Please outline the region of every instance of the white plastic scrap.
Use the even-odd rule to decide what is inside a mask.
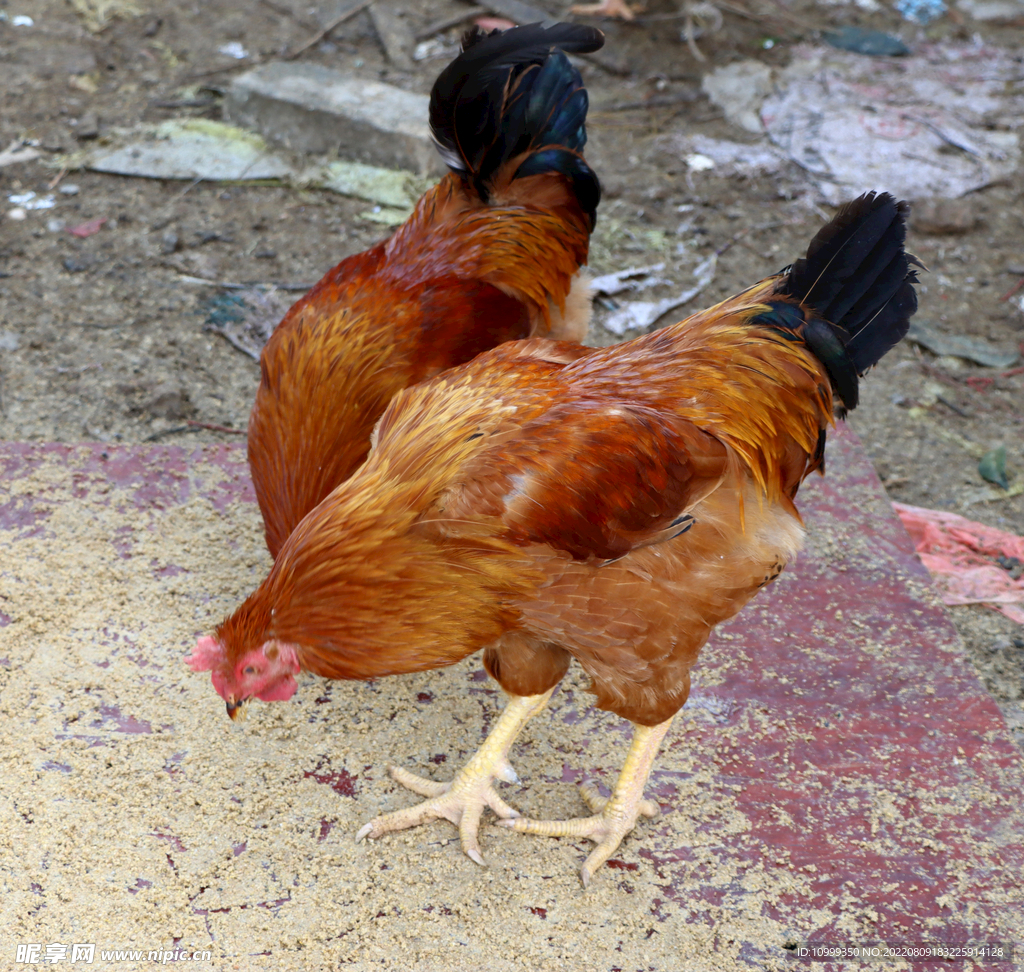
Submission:
[[[772,71],[769,66],[753,59],[747,59],[718,68],[703,77],[702,89],[708,96],[710,101],[721,108],[728,121],[752,133],[761,134],[763,130],[759,109],[763,100],[772,90]]]
[[[678,296],[654,302],[630,302],[616,310],[601,322],[604,328],[617,336],[621,336],[630,331],[644,331],[666,313],[690,301],[705,289],[714,279],[717,263],[717,254],[712,254],[693,269],[694,286],[684,291]]]
[[[763,140],[753,143],[744,143],[715,139],[700,134],[688,135],[670,133],[657,138],[656,143],[660,149],[674,157],[683,159],[690,173],[715,170],[715,175],[724,177],[736,175],[753,176],[776,174],[786,160],[783,154]]]
[[[34,147],[23,142],[19,139],[15,139],[6,149],[0,149],[0,168],[20,162],[32,160],[39,157],[41,153]]]
[[[592,293],[610,296],[626,290],[635,290],[642,289],[668,282],[662,278],[647,276],[662,271],[665,267],[665,263],[659,263],[648,267],[635,267],[596,277],[591,280]],[[645,280],[635,279],[646,276]]]
[[[239,41],[232,41],[219,47],[218,52],[236,59],[244,59],[249,57],[249,53]]]
[[[413,53],[413,61],[420,61],[433,58],[441,58],[450,59],[459,53],[459,45],[448,40],[443,37],[434,37],[418,44]]]
[[[686,164],[691,171],[706,171],[714,168],[716,164],[714,160],[708,156],[700,153],[693,153],[685,157]]]
[[[11,22],[13,26],[30,27],[34,26],[34,19],[26,15],[17,15],[11,18]]]
[[[760,110],[770,140],[814,178],[824,199],[835,205],[868,189],[887,190],[903,198],[957,197],[1001,179],[1013,178],[1021,156],[1017,129],[1024,124],[1024,94],[1016,83],[1021,69],[1012,52],[980,44],[958,45],[922,45],[913,56],[901,58],[871,58],[827,48],[797,47],[793,61],[779,76],[779,93],[767,97]]]
[[[946,5],[944,0],[897,0],[894,7],[905,19],[914,21],[921,24],[927,24],[946,13]]]
[[[8,201],[17,207],[21,207],[25,210],[43,210],[55,207],[55,199],[53,195],[49,195],[44,197],[37,197],[35,192],[30,191],[22,194],[12,194],[8,196]]]

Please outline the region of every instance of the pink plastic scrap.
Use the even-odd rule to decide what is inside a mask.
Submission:
[[[1013,560],[1024,565],[1024,537],[1002,531],[951,513],[893,503],[894,508],[914,542],[916,551],[933,578],[944,602],[949,605],[984,603],[995,607],[1012,620],[1024,625],[1024,575],[1017,579],[998,560],[1013,567]]]

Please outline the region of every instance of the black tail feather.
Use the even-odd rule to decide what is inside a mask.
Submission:
[[[600,195],[599,181],[581,156],[586,141],[585,122],[589,101],[580,76],[564,53],[587,53],[601,48],[605,38],[598,29],[577,24],[546,22],[490,33],[475,28],[465,38],[463,52],[439,76],[430,95],[430,123],[433,136],[446,165],[468,178],[481,198],[488,200],[491,180],[504,163],[526,152],[531,152],[514,177],[559,171],[573,183],[582,207],[593,218]]]
[[[825,366],[845,409],[854,409],[858,400],[858,379],[906,335],[911,317],[917,309],[915,265],[921,264],[904,250],[909,205],[885,193],[869,193],[843,206],[830,223],[821,229],[809,246],[806,257],[796,262],[789,270],[779,294],[790,296],[815,313],[800,332],[803,339]]]

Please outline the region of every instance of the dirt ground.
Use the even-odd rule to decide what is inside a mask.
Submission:
[[[243,430],[258,378],[257,364],[205,328],[216,287],[183,282],[182,276],[289,285],[312,283],[340,259],[379,240],[383,228],[358,217],[367,204],[330,193],[278,187],[176,183],[79,172],[60,174],[46,162],[57,154],[82,147],[112,128],[182,116],[218,118],[225,85],[251,63],[218,52],[232,40],[267,60],[302,43],[331,18],[333,6],[293,0],[185,4],[148,0],[96,33],[65,0],[0,1],[0,150],[15,138],[37,138],[43,158],[0,169],[0,438],[15,440],[119,442],[237,440],[232,434],[185,425],[188,420]],[[858,24],[899,32],[905,41],[982,38],[1019,49],[1024,33],[1020,26],[975,24],[956,13],[920,29],[886,8],[870,15],[855,5],[725,4],[723,29],[699,39],[707,61],[699,64],[680,38],[678,12],[671,0],[652,0],[639,23],[600,22],[607,34],[606,61],[624,74],[588,62],[582,69],[592,100],[587,153],[605,186],[592,262],[597,273],[665,260],[667,276],[684,277],[676,265],[723,248],[715,281],[697,301],[708,304],[775,271],[796,257],[830,210],[813,202],[798,168],[770,179],[741,179],[689,173],[663,137],[679,131],[743,141],[753,137],[730,125],[699,90],[704,71],[750,56],[783,67],[797,40],[814,40],[816,26]],[[863,403],[851,419],[893,500],[957,512],[1015,533],[1024,533],[1024,496],[979,503],[978,452],[1005,444],[1011,478],[1024,474],[1024,375],[1009,376],[953,358],[937,358],[906,343],[889,355],[864,384]],[[967,196],[978,223],[959,235],[912,234],[912,246],[930,268],[921,288],[920,319],[1012,349],[1024,340],[1024,314],[1014,301],[1000,299],[1021,278],[1022,190],[1016,179]],[[1024,742],[1024,644],[1020,628],[992,610],[954,608],[953,619],[983,680]],[[449,55],[423,59],[406,72],[391,69],[364,12],[303,54],[304,58],[425,93]],[[468,9],[461,3],[400,2],[413,33]],[[13,221],[7,196],[28,191],[56,193],[56,207]],[[98,234],[78,240],[64,229],[99,216],[108,220]],[[561,17],[567,5],[547,1],[542,7]],[[13,26],[18,14],[31,14],[33,26]],[[593,341],[613,339],[597,326]],[[455,44],[456,29],[439,35]]]

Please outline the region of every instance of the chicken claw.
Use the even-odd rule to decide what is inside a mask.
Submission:
[[[588,886],[595,873],[613,854],[625,836],[633,830],[640,816],[655,818],[661,813],[657,803],[643,798],[643,790],[659,747],[671,724],[671,719],[654,727],[636,726],[632,745],[611,797],[603,798],[592,783],[584,782],[579,791],[594,815],[590,817],[565,820],[534,820],[521,817],[499,821],[499,825],[523,833],[544,836],[585,837],[598,844],[583,864],[581,877],[584,888]]]
[[[427,779],[399,767],[389,767],[390,774],[398,783],[427,798],[423,803],[377,817],[362,827],[357,835],[357,840],[367,837],[376,838],[388,833],[420,825],[430,819],[445,818],[458,826],[461,846],[465,854],[477,864],[485,865],[477,837],[480,819],[485,806],[489,806],[501,819],[510,820],[519,817],[519,813],[498,795],[492,782],[497,778],[510,782],[518,782],[518,777],[506,758],[508,750],[525,723],[545,706],[554,689],[541,695],[522,697],[512,696],[494,728],[478,751],[450,782],[443,783]]]

